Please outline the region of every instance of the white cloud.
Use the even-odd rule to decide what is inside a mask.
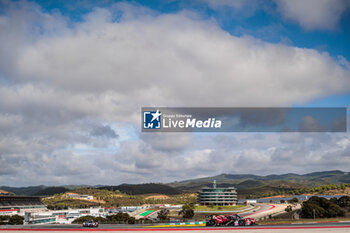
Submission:
[[[279,44],[272,44],[246,37],[241,38],[232,36],[209,21],[194,19],[184,13],[152,17],[146,16],[119,22],[112,22],[102,19],[103,11],[98,10],[90,14],[88,21],[77,25],[63,36],[43,38],[35,43],[22,49],[21,53],[13,60],[15,69],[10,71],[22,82],[29,80],[74,93],[91,93],[96,94],[109,93],[116,103],[110,107],[130,108],[127,106],[156,105],[194,105],[211,106],[220,105],[225,106],[286,105],[303,102],[313,99],[349,90],[349,71],[339,66],[328,54],[309,49],[296,48]],[[332,82],[328,81],[332,76]]]
[[[322,128],[322,127],[316,119],[311,116],[304,116],[301,120],[299,127],[299,130],[302,132],[321,132],[327,130]]]
[[[338,24],[342,14],[350,5],[348,1],[344,0],[284,0],[275,0],[282,15],[285,19],[290,20],[296,21],[300,26],[308,30],[321,29],[332,30],[336,28]]]
[[[192,12],[182,12],[174,14],[159,14],[124,3],[113,6],[113,10],[97,9],[85,17],[85,21],[68,25],[65,18],[44,13],[29,3],[19,3],[20,8],[13,6],[6,15],[0,15],[0,169],[2,173],[0,183],[14,184],[61,183],[119,183],[124,182],[167,181],[195,176],[225,172],[266,172],[270,171],[283,172],[286,168],[282,160],[278,161],[277,150],[284,154],[285,161],[291,160],[298,164],[299,160],[285,151],[294,149],[300,153],[310,150],[322,153],[318,142],[307,143],[298,137],[286,138],[281,143],[278,136],[236,135],[198,136],[178,134],[162,136],[139,135],[140,111],[143,106],[286,106],[349,91],[350,87],[349,72],[346,59],[342,57],[340,64],[326,53],[320,53],[315,50],[268,43],[248,37],[235,37],[224,31],[212,20],[204,20]],[[122,141],[116,142],[120,138],[96,136],[90,133],[102,125],[112,135],[121,135]],[[77,147],[83,148],[108,147],[106,151],[94,154],[79,154]],[[342,158],[336,146],[332,153],[338,153],[340,160],[336,166],[349,166],[348,162]],[[115,11],[124,15],[119,21],[113,22]],[[322,162],[325,158],[321,156],[317,168],[328,167]],[[125,125],[130,135],[125,134],[125,128],[118,129],[119,125]],[[269,170],[265,169],[271,159],[274,163]],[[92,170],[95,174],[93,178],[85,180]],[[33,26],[40,27],[40,33],[31,30]],[[256,169],[250,165],[252,160],[257,164]],[[271,149],[279,146],[287,150]],[[295,146],[300,141],[298,151]]]

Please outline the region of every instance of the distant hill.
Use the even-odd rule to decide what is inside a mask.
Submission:
[[[223,174],[211,177],[207,177],[170,183],[168,185],[183,191],[190,192],[194,192],[204,186],[211,186],[214,179],[220,187],[224,187],[233,186],[237,188],[240,196],[246,196],[252,194],[285,191],[307,187],[313,187],[330,184],[350,183],[350,173],[337,170],[334,171],[315,172],[302,175],[291,173],[278,175],[274,174],[265,176],[260,176],[248,174]]]
[[[14,194],[16,195],[33,196],[47,196],[65,192],[74,189],[82,187],[86,187],[87,186],[78,185],[80,186],[75,185],[65,186],[52,186],[50,187],[48,186],[41,185],[39,186],[17,187],[1,186],[0,185],[0,189]]]
[[[34,196],[51,196],[55,194],[65,193],[66,192],[71,190],[64,187],[47,187],[49,188],[45,188],[35,193]]]
[[[30,196],[33,195],[43,189],[47,187],[46,186],[40,185],[41,186],[37,186],[19,187],[14,187],[4,186],[0,186],[0,189],[4,190],[8,192],[11,192],[17,195],[26,195]]]
[[[124,184],[117,186],[109,186],[99,187],[99,189],[106,189],[112,191],[118,190],[123,193],[130,194],[128,195],[148,194],[161,194],[170,195],[179,194],[182,192],[176,188],[168,186],[168,185],[152,183],[148,183],[146,184]]]
[[[339,184],[346,183],[350,184],[350,173],[337,170],[333,171],[315,172],[302,175],[290,173],[278,175],[274,174],[265,176],[261,176],[249,174],[221,174],[216,176],[199,178],[164,184],[157,184],[153,183],[143,184],[125,184],[113,186],[108,186],[98,185],[94,186],[82,185],[69,185],[54,187],[42,186],[16,187],[0,186],[0,189],[18,195],[39,195],[41,196],[52,195],[56,193],[61,193],[79,188],[90,187],[101,189],[105,189],[114,191],[117,190],[124,193],[132,195],[145,194],[163,194],[168,195],[179,194],[185,192],[197,192],[202,186],[211,186],[214,179],[219,186],[227,187],[232,186],[237,187],[239,196],[248,196],[252,194],[258,194],[281,191],[286,192],[290,190],[299,189],[309,187],[315,187],[330,184]]]
[[[0,189],[0,195],[11,196],[9,195],[14,195],[14,193],[3,190]]]

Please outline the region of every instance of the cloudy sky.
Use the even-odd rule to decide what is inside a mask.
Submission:
[[[141,106],[186,107],[314,107],[335,107],[348,106],[350,102],[350,2],[345,0],[247,0],[217,0],[111,1],[16,1],[0,0],[0,185],[23,186],[43,184],[48,185],[75,184],[106,184],[164,182],[228,173],[251,173],[261,175],[292,172],[301,173],[336,169],[350,171],[350,133],[140,133]]]

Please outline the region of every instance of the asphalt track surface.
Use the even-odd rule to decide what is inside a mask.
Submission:
[[[329,232],[350,233],[350,222],[338,222],[336,223],[325,223],[284,225],[263,225],[240,227],[206,227],[202,226],[186,227],[167,227],[163,228],[140,225],[127,225],[107,224],[103,224],[96,228],[84,228],[79,224],[64,225],[62,224],[33,225],[29,226],[28,225],[20,226],[0,226],[0,233],[8,232],[11,233],[17,232],[22,233],[33,233],[33,231],[48,232],[57,232],[61,231],[68,232],[87,231],[102,232],[114,232],[112,231],[129,232],[151,231],[153,232],[176,231],[177,233],[190,231],[199,232],[224,232],[222,233],[237,231],[246,233],[253,232],[259,232],[263,233],[272,232],[281,232],[285,233],[300,232],[316,233],[317,232]]]
[[[250,210],[246,212],[239,214],[240,216],[244,217],[248,217],[254,214],[261,213],[262,213],[271,209],[274,208],[274,205],[264,204],[259,204],[258,207],[260,208],[256,209]]]

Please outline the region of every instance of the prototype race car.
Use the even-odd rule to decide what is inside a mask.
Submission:
[[[256,224],[254,218],[244,218],[236,214],[232,214],[232,215],[217,215],[206,216],[206,226],[249,226],[254,225]]]
[[[84,222],[83,221],[82,227],[98,227],[99,225],[99,223],[91,220],[88,221]]]

